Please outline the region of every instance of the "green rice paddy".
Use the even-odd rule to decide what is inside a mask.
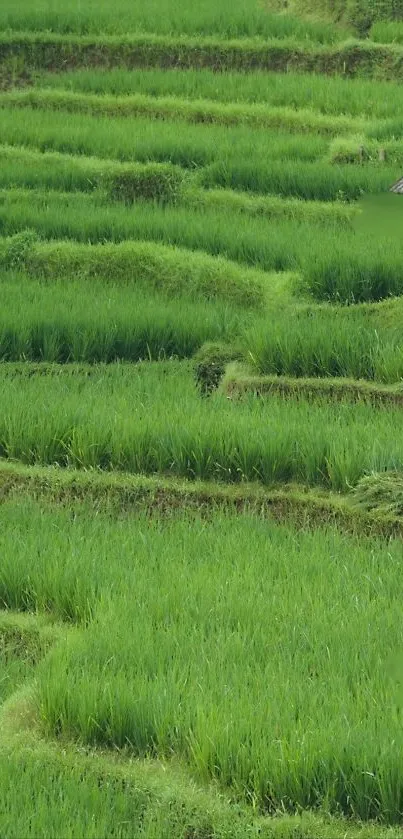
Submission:
[[[198,3],[69,0],[60,7],[50,0],[3,1],[0,17],[0,836],[82,839],[399,839],[403,836],[402,689],[403,284],[403,197],[388,193],[403,167],[402,16],[394,0],[338,3],[209,0]]]

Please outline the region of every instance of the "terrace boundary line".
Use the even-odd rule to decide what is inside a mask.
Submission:
[[[17,32],[0,34],[0,74],[3,65],[3,71],[26,77],[27,70],[45,69],[54,71],[93,66],[139,68],[155,67],[168,68],[209,68],[217,71],[234,70],[252,71],[257,69],[277,71],[312,72],[328,74],[340,74],[348,76],[364,75],[368,78],[394,79],[399,80],[403,78],[403,49],[401,45],[390,44],[386,45],[352,39],[344,43],[325,47],[308,44],[303,46],[295,40],[265,40],[260,38],[229,40],[210,37],[181,37],[135,34],[126,37],[106,36],[68,36],[46,33]]]
[[[123,117],[140,116],[148,116],[157,119],[169,118],[194,123],[233,125],[245,124],[249,127],[264,127],[300,133],[315,131],[320,134],[338,136],[344,132],[348,133],[364,131],[372,125],[369,120],[341,115],[330,116],[306,109],[292,109],[278,106],[272,107],[259,103],[254,104],[240,103],[229,104],[206,99],[190,100],[171,96],[161,97],[136,94],[122,96],[100,95],[53,89],[49,90],[39,88],[0,93],[0,106],[42,108],[95,115],[107,115]]]
[[[403,388],[399,385],[389,385],[363,380],[331,377],[325,378],[294,377],[274,375],[259,375],[235,363],[231,363],[227,368],[220,384],[220,388],[229,398],[234,399],[250,394],[263,397],[278,395],[289,398],[320,399],[335,401],[369,402],[373,405],[391,405],[403,407]]]
[[[216,483],[124,474],[117,475],[96,470],[90,471],[41,466],[26,466],[0,459],[0,504],[11,498],[26,497],[58,504],[86,503],[95,510],[108,509],[121,514],[134,514],[146,511],[151,515],[171,515],[177,512],[210,515],[218,510],[254,514],[279,523],[290,523],[298,527],[311,528],[334,526],[347,533],[387,538],[403,538],[403,519],[385,514],[369,513],[356,507],[349,497],[330,492],[309,489],[294,484],[275,489],[267,489],[249,484],[234,486],[223,486]]]

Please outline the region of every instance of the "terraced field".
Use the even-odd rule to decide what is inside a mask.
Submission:
[[[324,3],[322,19],[302,2],[280,14],[279,5],[241,0],[193,3],[108,1],[63,3],[3,0],[0,15],[0,557],[0,837],[175,839],[396,839],[403,836],[402,689],[403,385],[403,197],[388,192],[403,170],[403,48],[398,5],[369,3],[365,17],[353,2],[336,22]]]

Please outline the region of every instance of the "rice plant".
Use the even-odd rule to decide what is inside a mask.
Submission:
[[[100,367],[92,376],[57,377],[35,374],[21,378],[19,371],[4,365],[0,371],[0,456],[28,463],[122,470],[134,473],[155,474],[237,483],[247,480],[256,480],[265,485],[291,481],[343,490],[354,484],[367,472],[403,468],[402,413],[399,408],[375,408],[365,404],[315,404],[302,400],[294,404],[280,397],[271,399],[269,407],[264,401],[252,397],[241,404],[231,403],[222,395],[201,401],[190,370],[179,366],[159,370],[157,366],[142,365],[138,370],[123,366]]]
[[[184,69],[151,69],[131,70],[116,67],[108,69],[90,68],[59,73],[41,73],[37,82],[40,86],[88,93],[121,95],[139,93],[151,96],[175,96],[192,100],[201,98],[226,102],[264,103],[272,107],[290,107],[296,109],[311,109],[322,114],[335,115],[347,114],[356,117],[372,119],[394,118],[403,104],[403,91],[400,83],[341,76],[327,77],[318,73],[272,72],[227,72],[222,75],[207,69],[192,70]],[[399,31],[395,22],[392,27],[395,34]]]

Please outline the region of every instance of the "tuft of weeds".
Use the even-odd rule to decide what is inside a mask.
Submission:
[[[351,496],[354,505],[366,511],[383,515],[398,517],[403,516],[403,472],[399,471],[384,471],[386,472],[372,474],[362,477],[352,491]]]
[[[217,388],[226,368],[227,364],[232,361],[242,359],[244,353],[239,348],[222,343],[207,342],[197,352],[194,357],[196,383],[201,393],[205,396],[210,394]]]

